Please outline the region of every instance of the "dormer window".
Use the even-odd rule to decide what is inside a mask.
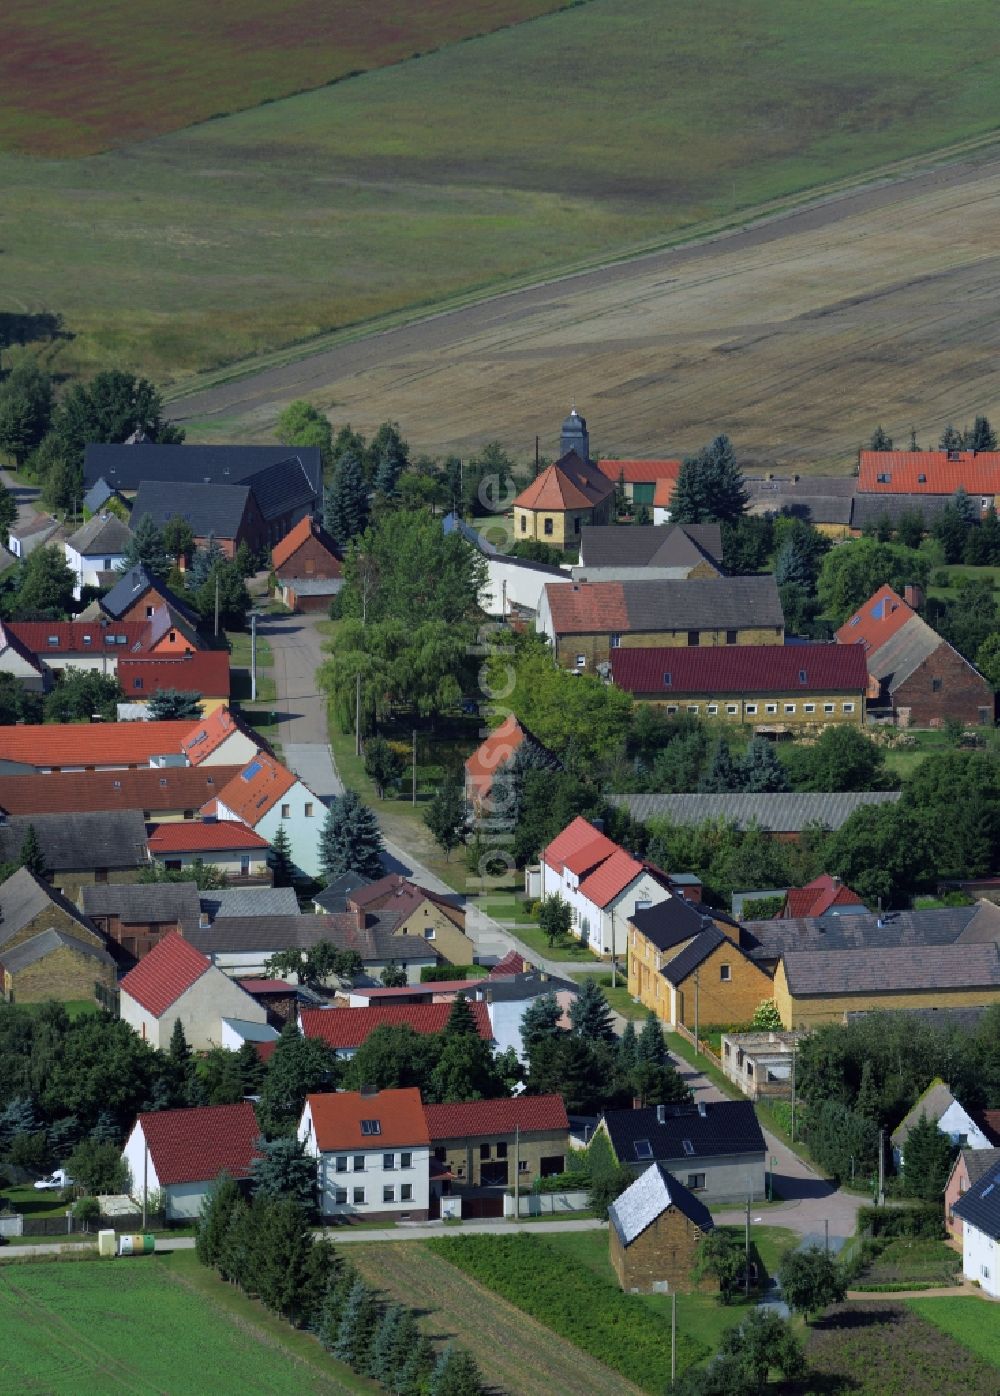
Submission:
[[[807,672],[803,669],[799,669],[798,680],[800,684],[806,684],[807,680]]]
[[[49,646],[54,647],[58,647],[59,643],[59,637],[55,635],[49,635],[47,638],[47,642]]]
[[[365,1136],[375,1136],[380,1135],[381,1131],[380,1121],[376,1119],[362,1119],[360,1123],[361,1130],[361,1134]]]
[[[663,673],[663,686],[668,689],[672,684],[672,677],[671,672],[668,671]]]

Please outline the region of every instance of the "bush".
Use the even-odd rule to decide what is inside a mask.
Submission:
[[[857,1228],[859,1233],[868,1233],[874,1238],[892,1239],[900,1237],[930,1239],[942,1239],[945,1235],[942,1207],[934,1203],[890,1207],[865,1206],[859,1209],[857,1217]]]
[[[465,979],[469,978],[468,971],[474,967],[470,966],[456,965],[449,963],[423,966],[420,973],[420,982],[424,983]]]
[[[590,1189],[590,1177],[587,1171],[571,1171],[543,1178],[536,1178],[532,1185],[531,1192],[537,1194]]]
[[[84,1196],[73,1203],[72,1214],[75,1220],[86,1227],[92,1222],[97,1220],[100,1216],[100,1204],[97,1198],[92,1196]]]

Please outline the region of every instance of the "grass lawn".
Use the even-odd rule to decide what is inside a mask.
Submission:
[[[647,1015],[647,1010],[643,1004],[634,1001],[624,982],[625,976],[620,974],[618,987],[610,988],[610,976],[597,976],[602,983],[604,993],[611,1007],[625,1018],[632,1019],[638,1022],[644,1021]]]
[[[249,668],[251,661],[251,637],[249,632],[237,631],[225,631],[226,637],[229,644],[231,666],[237,668]],[[257,647],[257,660],[258,672],[273,667],[273,655],[269,640],[258,634]]]
[[[224,1395],[327,1393],[331,1396],[377,1389],[326,1357],[313,1338],[295,1332],[199,1266],[192,1252],[175,1252],[164,1256],[126,1261],[94,1259],[12,1265],[0,1270],[0,1311],[5,1337],[2,1371],[5,1390],[72,1396],[101,1396],[112,1389],[152,1394],[168,1391],[174,1396],[200,1396],[207,1391]]]
[[[906,1301],[907,1307],[957,1341],[963,1346],[1000,1369],[1000,1322],[995,1305],[991,1308],[988,1303],[973,1297],[918,1299]]]
[[[138,32],[123,0],[112,0],[92,27],[69,0],[54,0],[42,13],[27,0],[14,0],[7,60],[2,138],[9,147],[77,150],[163,130],[319,81],[420,50],[421,58],[139,143],[78,159],[0,158],[0,175],[11,211],[4,233],[4,276],[22,304],[60,311],[70,335],[52,346],[59,370],[78,372],[121,361],[164,382],[378,318],[437,305],[671,240],[698,226],[725,224],[750,208],[996,129],[995,12],[991,0],[830,0],[819,8],[788,0],[715,0],[664,7],[661,0],[597,0],[431,53],[437,44],[549,5],[549,0],[469,5],[410,6],[381,26],[361,0],[296,0],[280,14],[261,0],[208,7],[185,0],[157,25],[144,9]],[[483,103],[502,73],[505,100]],[[47,86],[34,80],[40,64],[58,78]]]
[[[0,1198],[9,1203],[14,1210],[26,1216],[65,1216],[68,1204],[62,1200],[61,1190],[35,1190],[31,1184],[24,1186],[9,1187],[0,1191]],[[42,1239],[50,1240],[59,1238],[47,1237]]]
[[[566,936],[550,947],[547,935],[537,927],[519,927],[513,934],[532,950],[543,957],[556,961],[581,962],[593,963],[600,958],[574,938]]]
[[[992,585],[994,592],[1000,592],[1000,567],[992,566],[976,566],[960,564],[932,567],[932,578],[940,573],[948,574],[948,586],[929,585],[927,592],[928,596],[946,600],[954,599],[958,591],[958,583],[963,579],[974,581],[989,581]]]

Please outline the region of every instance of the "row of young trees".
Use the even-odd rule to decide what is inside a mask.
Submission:
[[[326,1240],[316,1240],[307,1211],[294,1198],[270,1196],[258,1189],[248,1202],[234,1181],[223,1174],[205,1202],[197,1229],[196,1252],[200,1261],[293,1326],[313,1332],[330,1354],[395,1396],[477,1396],[483,1385],[474,1361],[460,1349],[447,1347],[437,1356],[427,1338],[418,1331],[413,1311],[398,1304],[386,1304]]]
[[[937,450],[948,451],[995,451],[997,447],[997,435],[985,415],[977,415],[972,426],[960,430],[950,423],[944,429],[937,445]],[[880,425],[874,430],[867,449],[879,452],[890,452],[894,450],[893,438]],[[917,442],[915,429],[911,426],[907,450],[914,451],[922,449]]]

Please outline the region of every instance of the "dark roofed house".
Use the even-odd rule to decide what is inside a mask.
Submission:
[[[776,515],[784,513],[810,523],[828,537],[844,538],[849,536],[856,480],[849,476],[777,476],[771,474],[761,477],[743,477],[749,496],[748,512],[752,515]]]
[[[1000,1298],[1000,1191],[1000,1162],[996,1162],[970,1185],[964,1194],[955,1200],[951,1209],[963,1224],[963,1273],[966,1280],[976,1282],[992,1298]]]
[[[765,1140],[750,1101],[712,1101],[689,1105],[667,1105],[606,1112],[597,1130],[605,1134],[620,1164],[639,1174],[652,1163],[662,1164],[706,1204],[762,1199],[765,1191]]]
[[[1000,943],[1000,908],[986,901],[971,906],[873,913],[862,907],[832,905],[819,917],[785,916],[768,920],[744,922],[741,942],[754,961],[773,968],[786,952],[886,950],[908,947],[920,948]]]
[[[784,616],[773,575],[724,578],[609,582],[575,582],[571,585],[549,583],[543,588],[536,628],[552,642],[558,663],[565,667],[589,671],[607,663],[627,635],[626,648],[641,643],[650,646],[780,645],[784,639]]]
[[[608,1211],[609,1257],[621,1287],[627,1293],[647,1293],[708,1288],[708,1281],[696,1281],[694,1276],[701,1240],[715,1226],[711,1214],[701,1200],[662,1165],[653,1163],[611,1204]]]
[[[181,483],[241,484],[272,466],[293,459],[300,463],[310,485],[315,502],[322,494],[322,462],[319,447],[276,445],[241,446],[192,444],[168,445],[142,442],[135,444],[90,444],[85,448],[84,479],[88,486],[103,478],[111,487],[129,494],[135,493],[143,481],[152,480]]]
[[[122,575],[108,593],[100,599],[100,610],[121,621],[151,619],[160,605],[165,605],[172,618],[177,617],[196,629],[201,618],[159,578],[152,574],[143,564],[137,564]]]
[[[994,1144],[990,1147],[961,1147],[953,1165],[945,1190],[945,1224],[951,1240],[962,1242],[964,1224],[962,1218],[954,1212],[954,1204],[990,1170],[1000,1163],[1000,1149]]]
[[[574,578],[581,581],[710,578],[722,575],[722,550],[721,527],[718,523],[623,528],[614,526],[585,528],[581,536],[580,565],[572,570]]]
[[[191,526],[197,546],[204,547],[212,537],[228,559],[233,557],[241,542],[245,541],[254,552],[259,551],[267,543],[267,526],[255,497],[248,485],[170,482],[161,480],[145,480],[140,484],[133,508],[133,517],[138,523],[147,513],[160,528],[176,517],[184,519]]]
[[[344,913],[347,909],[347,902],[351,894],[358,890],[371,885],[372,880],[359,873],[347,872],[335,879],[322,890],[313,895],[313,903],[317,911],[328,913]]]
[[[50,814],[13,818],[0,823],[0,862],[17,862],[29,827],[34,827],[45,861],[48,879],[63,892],[74,891],[84,884],[111,880],[134,881],[139,869],[147,864],[147,845],[145,824],[138,809],[99,812]]]
[[[140,960],[169,933],[198,927],[200,917],[199,890],[193,881],[172,883],[97,884],[81,887],[80,902],[85,913],[102,932],[116,942],[134,960]]]

